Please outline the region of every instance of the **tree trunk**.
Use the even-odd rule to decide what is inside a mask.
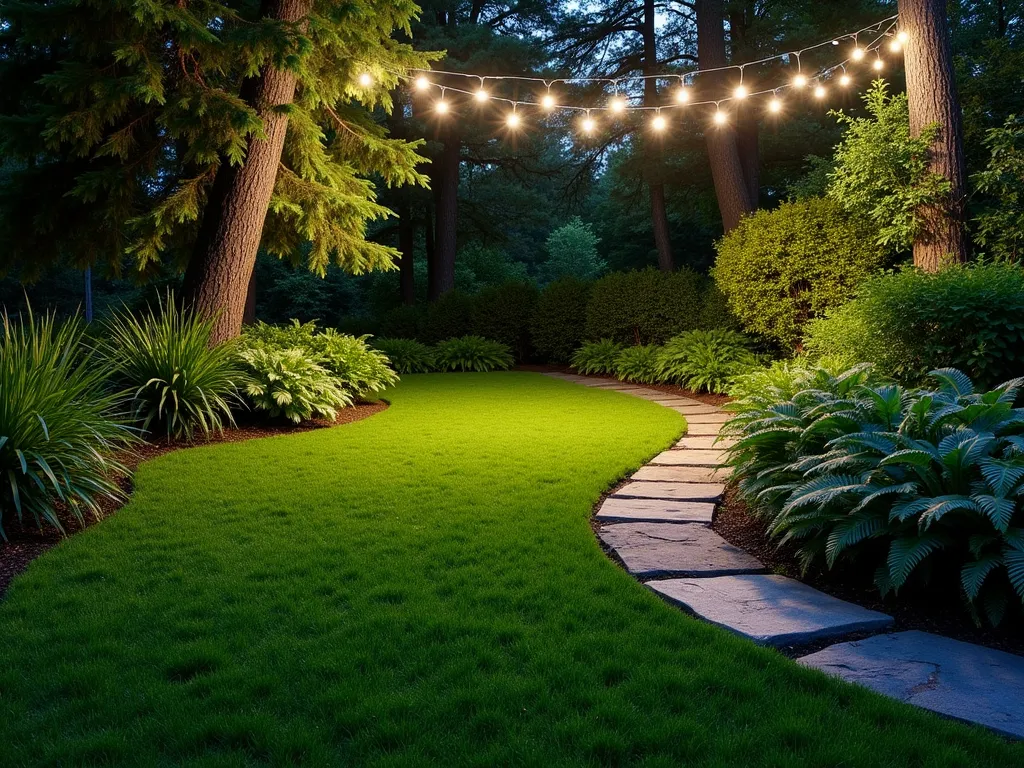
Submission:
[[[434,268],[431,272],[431,280],[429,288],[429,300],[433,301],[455,288],[455,262],[457,242],[458,190],[461,151],[461,142],[456,130],[449,127],[444,132],[442,139],[443,145],[437,161],[436,173],[433,177],[435,188]]]
[[[434,233],[434,222],[435,216],[433,208],[430,204],[424,205],[424,242],[427,267],[427,279],[428,293],[435,280],[434,274],[436,270],[436,251]]]
[[[296,86],[296,74],[266,65],[257,76],[247,79],[241,87],[240,96],[256,110],[263,122],[265,137],[249,140],[244,162],[239,166],[231,166],[223,159],[215,177],[184,282],[184,299],[198,312],[215,318],[212,342],[217,343],[239,336],[245,309],[247,290],[253,270],[266,216],[276,179],[289,118],[275,108],[293,102]],[[263,0],[262,17],[289,22],[299,22],[308,15],[313,0]]]
[[[967,246],[964,228],[966,190],[962,130],[962,116],[954,82],[952,57],[945,0],[899,0],[900,29],[908,34],[904,55],[911,135],[917,137],[926,126],[938,124],[939,134],[931,150],[929,161],[930,170],[948,179],[953,184],[949,198],[923,210],[925,225],[913,245],[914,265],[927,271],[936,271],[945,263],[966,261]]]
[[[735,113],[737,149],[752,210],[757,208],[760,200],[759,169],[760,163],[758,110],[749,103],[732,102],[736,105]],[[758,58],[756,50],[749,44],[748,35],[751,19],[756,17],[753,0],[748,0],[742,3],[731,3],[729,17],[729,37],[731,61],[751,60]]]
[[[415,239],[415,231],[411,204],[407,201],[403,201],[399,207],[398,248],[401,254],[399,262],[400,276],[400,294],[402,303],[406,305],[415,305],[414,243]]]
[[[651,208],[654,239],[657,252],[659,269],[664,272],[674,271],[674,263],[667,212],[665,191],[663,182],[649,168],[644,170],[647,178]],[[658,70],[655,19],[655,0],[644,0],[643,39],[644,43],[643,64],[643,75],[648,76],[658,74]],[[658,103],[657,80],[647,78],[644,83],[644,105],[652,106]],[[649,161],[660,165],[663,161],[661,147],[650,146],[646,154]],[[650,140],[647,145],[654,144]]]
[[[739,222],[742,216],[754,210],[755,205],[744,172],[734,128],[730,125],[707,127],[706,140],[715,190],[725,232],[731,231]],[[723,0],[696,0],[698,48],[699,65],[703,70],[727,65],[723,19]],[[716,92],[720,92],[728,85],[720,73],[703,76],[700,84]]]
[[[257,296],[256,275],[255,267],[251,272],[247,288],[245,303],[242,322],[243,325],[253,325],[256,321],[256,300]]]

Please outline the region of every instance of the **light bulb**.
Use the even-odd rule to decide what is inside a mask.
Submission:
[[[415,83],[416,89],[420,91],[424,91],[428,90],[430,86],[430,82],[427,77],[422,75],[416,78]]]
[[[898,53],[902,48],[902,43],[897,39],[895,39],[890,42],[889,47],[890,51],[894,53]]]
[[[715,124],[720,126],[725,124],[728,118],[726,113],[719,109],[714,114],[713,120]]]
[[[449,106],[448,102],[443,99],[436,101],[434,107],[435,113],[442,115],[447,114],[449,110]]]
[[[610,111],[617,114],[623,112],[626,106],[625,101],[619,97],[613,97],[610,101],[608,106]]]
[[[687,104],[690,100],[690,92],[685,86],[681,86],[676,92],[676,101],[681,104]]]
[[[873,64],[873,69],[877,71],[881,71],[884,67],[884,62],[880,58],[875,60]]]
[[[856,61],[859,61],[863,59],[865,55],[865,51],[858,46],[854,48],[851,52],[851,58]]]
[[[657,115],[653,117],[651,123],[651,127],[656,131],[663,131],[667,127],[667,123],[665,117],[661,115]]]
[[[909,38],[908,32],[904,31],[899,31],[897,34],[897,40],[902,44],[906,44]]]
[[[771,113],[777,113],[781,112],[782,107],[782,103],[780,99],[776,97],[774,97],[769,101],[768,108]]]
[[[555,101],[554,97],[550,93],[546,93],[542,98],[541,102],[543,107],[548,110],[553,109],[555,105]]]
[[[482,87],[474,93],[474,98],[478,103],[482,103],[488,101],[489,97],[488,92]]]
[[[584,133],[589,134],[595,130],[596,124],[592,117],[587,116],[581,122],[581,128]]]
[[[516,112],[512,112],[507,115],[506,119],[506,123],[509,128],[514,129],[519,127],[521,123],[521,118]]]
[[[748,94],[748,90],[746,86],[740,83],[734,90],[733,94],[734,98],[739,99],[744,99]]]
[[[826,96],[827,92],[824,86],[819,85],[815,88],[814,92],[815,98],[822,99]]]
[[[843,74],[839,79],[839,84],[844,87],[849,86],[851,82],[851,78],[847,74]]]
[[[805,75],[801,74],[796,74],[792,81],[792,85],[797,88],[802,88],[806,86],[808,81]]]
[[[372,76],[368,72],[364,72],[360,74],[358,79],[359,85],[365,88],[372,86],[373,80]]]

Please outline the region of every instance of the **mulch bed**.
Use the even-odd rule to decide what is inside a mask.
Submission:
[[[315,419],[296,425],[289,423],[271,424],[253,421],[249,423],[241,422],[235,427],[201,440],[174,440],[141,443],[118,458],[130,471],[134,471],[142,462],[181,449],[214,444],[236,442],[279,435],[288,435],[347,424],[367,418],[386,409],[389,404],[384,401],[357,404],[340,410],[335,420]],[[68,512],[58,515],[66,533],[62,533],[47,525],[41,531],[28,520],[24,526],[10,525],[7,529],[8,542],[0,541],[0,599],[5,592],[11,580],[26,569],[29,563],[56,545],[67,536],[75,534],[117,511],[124,503],[107,500],[102,506],[102,517],[85,516],[84,525]],[[127,497],[131,494],[133,487],[130,477],[119,478],[119,484]]]

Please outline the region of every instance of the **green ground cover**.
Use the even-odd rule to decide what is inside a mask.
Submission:
[[[524,373],[409,376],[392,395],[394,407],[365,421],[328,430],[178,452],[143,465],[131,505],[35,562],[0,603],[0,764],[237,765],[251,764],[454,765],[642,764],[647,765],[1020,765],[1024,748],[835,681],[687,617],[645,590],[602,554],[589,527],[590,507],[608,484],[670,444],[685,426],[678,414],[642,400]]]

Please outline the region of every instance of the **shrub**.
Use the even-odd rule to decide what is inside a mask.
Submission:
[[[318,362],[316,357],[301,347],[282,348],[264,340],[250,338],[244,340],[238,356],[251,375],[246,387],[246,394],[255,409],[266,412],[272,418],[283,417],[295,423],[318,416],[333,419],[337,417],[337,409],[351,404],[352,400],[336,376]]]
[[[45,520],[62,531],[57,506],[70,512],[81,524],[85,511],[99,517],[102,501],[124,498],[115,477],[127,470],[112,456],[130,441],[130,433],[117,411],[117,396],[108,391],[101,366],[90,365],[89,353],[82,344],[83,326],[77,317],[57,326],[52,315],[38,320],[29,312],[22,321],[13,321],[4,313],[0,348],[0,535],[6,540],[5,523],[30,517],[41,528]]]
[[[507,345],[478,336],[470,335],[446,340],[436,345],[435,362],[438,369],[444,371],[465,371],[488,372],[494,370],[506,370],[511,367],[514,361],[510,350]]]
[[[702,297],[697,327],[704,330],[719,330],[738,331],[741,327],[738,318],[730,309],[725,295],[711,279],[705,279],[702,283]]]
[[[172,295],[168,294],[166,300],[137,313],[125,308],[111,316],[102,326],[98,347],[100,358],[113,384],[126,391],[131,414],[145,432],[163,432],[167,438],[176,437],[192,438],[197,430],[205,435],[222,430],[225,423],[233,425],[232,408],[241,404],[240,393],[245,377],[238,365],[232,344],[210,345],[213,321],[176,306]]]
[[[805,567],[822,559],[828,567],[857,558],[875,568],[875,583],[883,595],[901,589],[912,576],[925,583],[931,575],[959,574],[959,588],[975,610],[980,609],[992,623],[998,623],[1010,599],[1024,601],[1024,417],[1012,407],[1023,380],[1015,380],[984,394],[975,394],[968,376],[949,368],[931,372],[939,387],[932,390],[909,390],[893,384],[870,384],[868,365],[833,376],[822,370],[811,372],[805,387],[794,393],[769,391],[733,404],[739,414],[725,429],[740,439],[728,450],[740,491],[757,513],[767,518],[772,535],[796,544]]]
[[[747,339],[737,332],[720,330],[704,331],[688,331],[672,339],[660,350],[658,358],[658,371],[660,380],[678,384],[694,391],[724,392],[732,378],[751,369],[755,363],[755,358],[747,347]]]
[[[884,254],[873,242],[872,228],[865,220],[847,216],[835,202],[819,198],[784,203],[773,211],[758,211],[746,217],[717,244],[718,257],[713,272],[715,281],[726,297],[730,308],[746,330],[792,349],[800,340],[805,323],[850,299],[858,285],[886,263]]]
[[[531,339],[536,352],[549,362],[567,363],[583,340],[587,307],[590,295],[591,283],[571,278],[564,278],[548,285],[539,295],[531,323]]]
[[[579,372],[585,374],[611,374],[615,372],[616,360],[623,349],[622,345],[609,339],[602,339],[598,341],[586,343],[572,355],[571,366]]]
[[[607,338],[626,344],[640,344],[661,343],[680,332],[697,327],[701,306],[700,289],[701,279],[699,275],[685,268],[673,273],[663,273],[653,268],[638,271],[611,273],[594,282],[586,314],[585,337],[591,340]]]
[[[972,176],[976,191],[988,198],[987,203],[975,219],[975,238],[988,254],[997,258],[1018,261],[1024,251],[1024,120],[1012,114],[1001,127],[991,129],[986,132],[985,144],[991,153],[986,168]]]
[[[549,258],[541,266],[541,272],[545,280],[549,282],[569,277],[585,280],[593,280],[607,268],[606,262],[599,257],[596,245],[601,241],[594,233],[590,224],[583,222],[579,217],[575,217],[566,224],[552,232],[545,243]]]
[[[474,300],[472,296],[461,291],[456,290],[448,292],[429,304],[427,308],[422,340],[428,343],[436,343],[446,339],[456,338],[465,334],[473,327],[474,313]]]
[[[831,355],[857,362],[874,362],[881,373],[912,385],[923,381],[928,371],[938,367],[955,367],[964,371],[984,387],[1024,373],[1024,271],[1016,265],[998,263],[948,267],[936,274],[907,269],[895,274],[874,278],[860,287],[858,298],[823,319],[810,324],[806,347],[816,355]]]
[[[518,360],[528,359],[531,351],[529,325],[537,299],[537,288],[530,282],[507,282],[500,285],[483,289],[475,298],[473,328],[474,334],[498,341],[510,347]]]
[[[434,351],[428,346],[422,343],[411,339],[395,338],[378,338],[372,344],[387,357],[392,367],[400,374],[426,373],[434,370]]]
[[[391,338],[401,338],[418,339],[424,332],[426,317],[426,307],[422,304],[415,305],[404,305],[391,309],[382,316],[379,326],[379,334],[384,337]]]
[[[660,349],[654,345],[644,345],[622,348],[615,360],[614,373],[621,380],[648,384],[660,381],[659,366],[659,359]]]

